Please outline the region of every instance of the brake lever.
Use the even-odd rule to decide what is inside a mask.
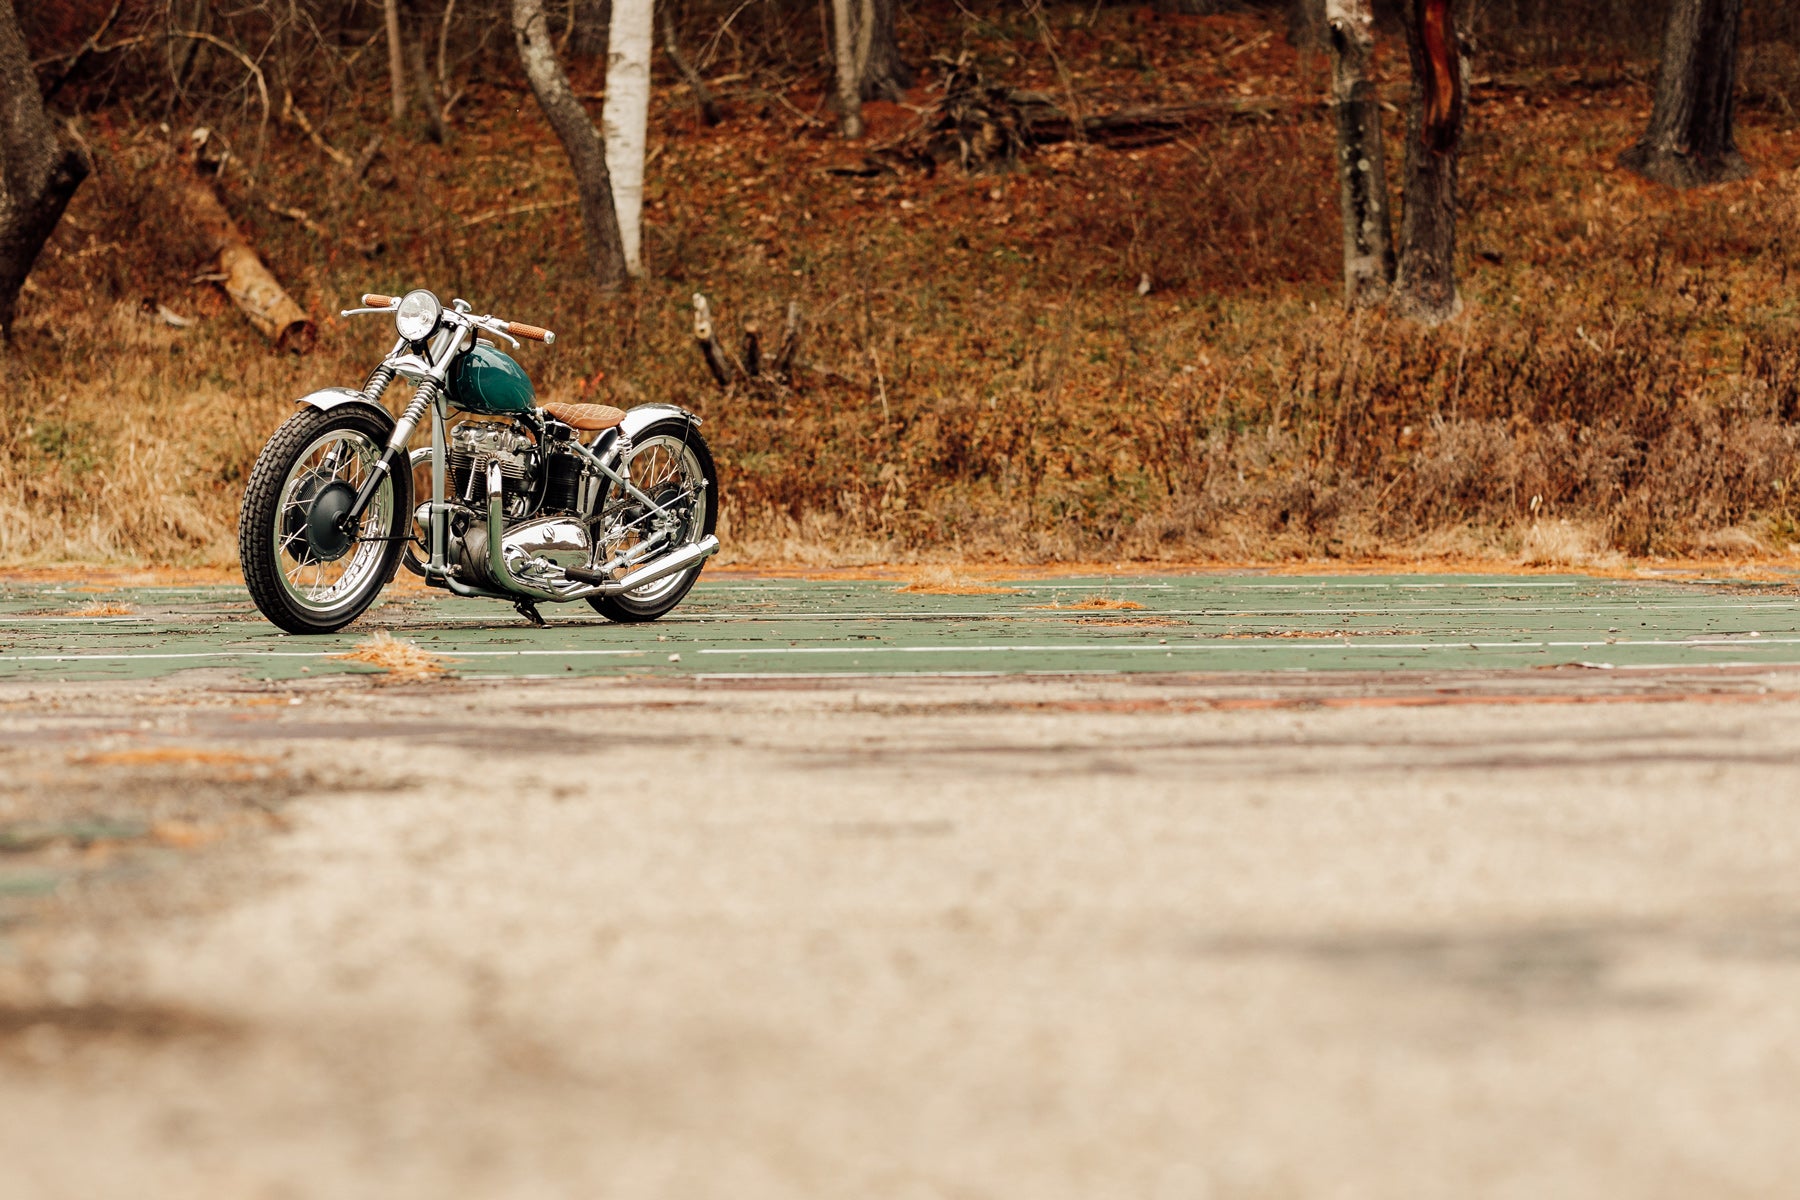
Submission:
[[[482,331],[502,337],[509,341],[514,348],[521,348],[521,342],[504,328],[505,323],[491,317],[482,319],[478,324]]]
[[[344,317],[355,315],[386,313],[390,314],[394,312],[394,305],[384,307],[364,307],[341,310],[339,316]]]

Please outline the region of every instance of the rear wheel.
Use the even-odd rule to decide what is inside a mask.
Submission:
[[[669,553],[715,532],[718,504],[717,471],[708,447],[696,429],[686,421],[671,419],[654,423],[633,439],[629,477],[633,484],[667,512],[657,515],[635,497],[614,485],[598,525],[602,540],[595,556],[603,561],[652,537],[658,544],[647,560]],[[630,592],[589,598],[590,606],[610,620],[628,623],[654,621],[673,609],[692,588],[703,568],[703,563],[688,570],[656,580]],[[608,537],[611,530],[627,530],[621,535]]]
[[[246,583],[259,610],[275,625],[298,634],[329,633],[348,625],[366,610],[392,576],[404,545],[398,538],[410,529],[411,472],[390,473],[382,480],[361,517],[347,530],[339,522],[383,455],[389,430],[375,413],[353,409],[331,412],[306,407],[289,419],[266,444],[253,467],[240,515],[239,552]]]

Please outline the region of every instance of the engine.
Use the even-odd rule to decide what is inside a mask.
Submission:
[[[576,454],[553,441],[544,449],[520,427],[505,421],[464,421],[451,428],[446,465],[449,496],[463,507],[452,520],[450,554],[470,580],[490,585],[487,483],[490,465],[498,465],[501,478],[505,530],[502,534],[502,551],[510,570],[521,577],[550,586],[562,582],[562,567],[587,563],[590,543],[581,516],[593,507],[598,489]]]
[[[451,427],[447,457],[448,489],[451,496],[465,503],[479,505],[486,500],[487,469],[491,462],[500,464],[508,518],[528,516],[536,503],[541,467],[539,450],[532,438],[512,423],[499,421],[466,421]]]

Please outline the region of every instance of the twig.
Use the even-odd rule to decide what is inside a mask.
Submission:
[[[729,387],[734,374],[727,363],[724,353],[715,339],[710,306],[703,294],[695,293],[692,298],[694,310],[694,330],[696,341],[710,372],[721,387]]]
[[[761,375],[763,367],[760,332],[759,326],[754,323],[746,323],[743,330],[744,336],[743,362],[746,375],[751,378]]]
[[[382,137],[379,133],[371,137],[357,157],[350,169],[349,177],[352,183],[359,181],[369,169],[382,144]]]
[[[676,38],[676,30],[672,13],[673,0],[664,0],[661,9],[665,53],[687,84],[694,97],[704,124],[708,126],[717,125],[721,119],[720,110],[710,90],[699,74],[680,52]]]
[[[221,48],[244,64],[256,82],[263,110],[262,122],[259,128],[259,138],[265,130],[271,114],[271,104],[266,79],[260,67],[240,49],[228,42],[209,33],[199,31],[170,29],[167,35],[171,37],[182,37],[206,42]]]
[[[284,91],[283,117],[299,127],[315,145],[319,149],[345,169],[352,169],[356,162],[351,156],[328,143],[317,131],[301,109],[295,105],[290,91]]]
[[[457,0],[447,0],[440,26],[438,42],[438,84],[441,92],[448,92],[447,75],[447,45],[450,26]],[[444,107],[447,115],[448,103]]]
[[[575,205],[579,203],[579,197],[567,199],[532,203],[489,212],[467,218],[460,223],[462,228],[467,228],[490,221],[518,215]]]
[[[772,371],[777,377],[785,380],[790,378],[801,335],[801,318],[800,307],[797,301],[791,301],[788,306],[786,320],[782,340],[772,364]]]
[[[46,102],[54,96],[85,61],[89,54],[97,49],[99,41],[111,27],[121,12],[125,0],[116,1],[98,29],[86,39],[73,55],[70,62],[51,84],[44,89],[43,98]]]

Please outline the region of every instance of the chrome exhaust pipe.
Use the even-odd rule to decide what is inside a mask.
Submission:
[[[489,571],[494,581],[505,591],[538,600],[560,601],[576,597],[535,585],[516,578],[505,561],[503,551],[504,512],[503,479],[499,462],[490,461],[487,473],[488,505],[487,543]]]
[[[643,565],[620,579],[601,585],[599,594],[614,595],[632,591],[638,588],[692,568],[718,552],[721,544],[716,536],[708,535],[699,540]]]

